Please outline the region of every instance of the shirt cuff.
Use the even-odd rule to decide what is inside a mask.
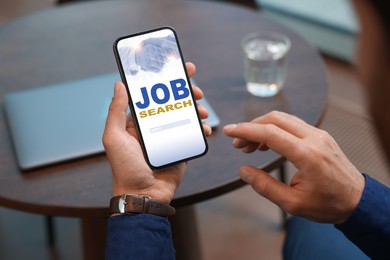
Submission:
[[[365,187],[361,198],[359,203],[357,207],[351,216],[342,224],[335,226],[338,228],[351,234],[355,234],[364,233],[367,231],[373,232],[373,231],[382,229],[382,226],[378,225],[389,218],[389,213],[390,209],[384,205],[390,205],[389,197],[390,192],[389,188],[367,175],[363,174],[365,178]],[[355,228],[359,225],[359,229]]]
[[[369,256],[372,257],[378,254],[389,253],[390,249],[386,249],[390,243],[390,189],[386,186],[377,181],[364,173],[365,181],[365,187],[359,203],[353,214],[342,224],[334,226],[345,234],[345,236],[359,247],[364,252]]]

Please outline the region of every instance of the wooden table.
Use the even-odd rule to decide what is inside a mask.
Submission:
[[[0,101],[6,93],[117,71],[112,50],[112,42],[120,36],[165,25],[173,26],[177,31],[185,59],[194,62],[197,66],[196,80],[221,119],[221,126],[233,122],[247,121],[275,109],[294,114],[314,125],[319,122],[325,107],[327,93],[327,82],[321,58],[313,48],[297,34],[249,9],[216,2],[172,0],[145,0],[141,1],[104,1],[65,5],[40,12],[15,21],[0,28]],[[110,166],[104,154],[23,173],[18,169],[3,112],[0,114],[0,205],[11,208],[46,215],[78,217],[82,219],[86,258],[100,259],[104,252],[104,224],[108,214],[107,208],[111,192]],[[285,159],[271,151],[246,155],[232,148],[230,138],[225,137],[219,127],[208,140],[210,149],[205,157],[190,162],[185,176],[173,202],[176,207],[182,207],[223,194],[243,185],[238,176],[238,168],[244,164],[252,164],[269,171],[280,166]],[[289,74],[283,91],[275,97],[266,99],[257,98],[247,93],[243,76],[243,66],[240,41],[246,34],[255,31],[270,31],[283,33],[291,37],[292,47],[289,56]],[[192,211],[189,207],[180,209],[175,222],[187,225],[189,221],[182,216]],[[182,247],[177,246],[179,256]]]

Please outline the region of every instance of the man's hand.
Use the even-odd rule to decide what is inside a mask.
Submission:
[[[341,224],[351,215],[359,202],[365,185],[365,178],[346,157],[332,137],[326,132],[316,128],[293,116],[280,112],[272,112],[255,119],[251,122],[225,126],[224,130],[225,134],[234,138],[233,143],[234,147],[241,149],[248,153],[258,150],[265,150],[269,148],[283,156],[289,161],[294,164],[298,171],[293,177],[289,185],[284,184],[273,178],[267,173],[252,166],[243,166],[240,170],[240,177],[254,188],[260,194],[276,204],[288,213],[301,216],[315,221]]]
[[[130,115],[127,115],[128,101],[127,93],[124,85],[120,82],[116,82],[114,89],[114,96],[110,106],[105,129],[103,136],[103,143],[112,168],[113,180],[113,195],[116,196],[123,194],[145,195],[151,198],[165,202],[170,203],[183,175],[186,168],[186,163],[182,163],[156,171],[152,171],[147,164],[144,158],[134,124]],[[197,100],[203,97],[202,91],[198,87],[193,86],[194,95]],[[190,78],[195,72],[195,66],[191,63],[187,63],[186,66]],[[207,110],[203,106],[198,105],[199,112],[202,119],[208,116]],[[211,127],[204,123],[203,125],[206,136],[211,134]]]

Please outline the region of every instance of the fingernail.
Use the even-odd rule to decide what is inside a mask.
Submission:
[[[251,183],[251,182],[253,178],[253,177],[250,171],[248,171],[248,169],[243,167],[243,168],[240,169],[240,177],[243,181],[247,183]]]
[[[238,125],[234,124],[231,124],[224,126],[224,130],[227,130],[228,131],[233,129]]]
[[[239,140],[236,138],[234,138],[232,142],[232,145],[235,146],[238,144]]]
[[[212,133],[212,128],[208,126],[205,126],[204,128],[206,136],[210,136]]]
[[[114,96],[120,95],[119,94],[119,93],[121,85],[120,86],[119,82],[116,82],[114,86]]]

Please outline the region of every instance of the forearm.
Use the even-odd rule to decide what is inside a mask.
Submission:
[[[124,259],[175,259],[175,251],[173,246],[171,228],[170,224],[167,218],[157,216],[148,214],[125,214],[117,216],[110,217],[108,221],[108,233],[106,249],[106,260],[113,259],[117,260]]]
[[[352,215],[347,221],[340,225],[335,226],[346,235],[345,236],[355,244],[366,254],[371,258],[375,259],[388,258],[390,254],[390,189],[384,185],[380,183],[368,176],[366,176],[366,183],[362,197],[356,209]]]

